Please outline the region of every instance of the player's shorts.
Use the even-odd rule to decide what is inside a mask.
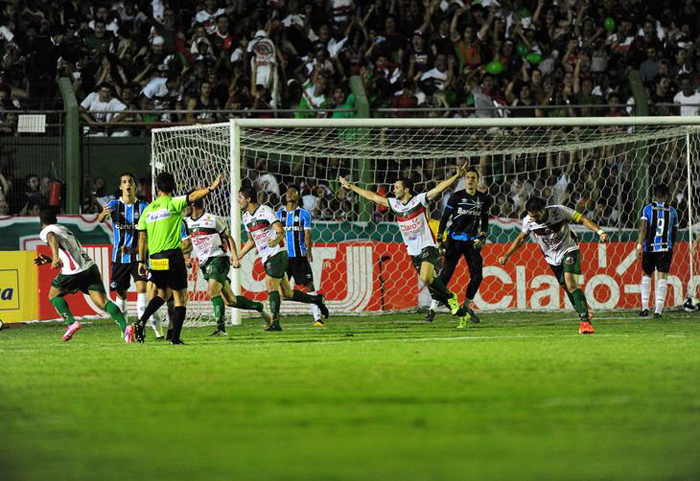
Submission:
[[[276,254],[268,258],[263,265],[265,270],[266,274],[273,278],[278,279],[283,278],[286,273],[288,265],[288,255],[286,251],[281,251]]]
[[[183,254],[180,249],[165,250],[149,257],[150,263],[151,276],[149,280],[155,284],[160,289],[168,288],[179,291],[187,289],[187,270]]]
[[[437,270],[439,268],[439,264],[440,256],[438,248],[435,246],[430,246],[423,248],[420,254],[415,256],[410,256],[414,268],[420,271],[423,262],[428,262],[434,266]]]
[[[664,273],[669,273],[673,254],[672,249],[667,251],[659,252],[644,252],[642,256],[642,268],[645,274],[649,275],[653,274],[654,270]]]
[[[102,293],[106,293],[101,275],[96,265],[93,266],[84,271],[74,274],[69,275],[59,274],[53,281],[51,285],[60,291],[65,294],[71,294],[80,291],[86,294],[90,291],[94,291]]]
[[[290,280],[294,279],[295,284],[304,286],[313,282],[313,276],[311,266],[306,256],[302,257],[289,257],[287,270],[287,274]]]
[[[219,256],[217,257],[209,258],[201,269],[205,280],[208,281],[212,279],[223,285],[227,282],[231,282],[228,276],[230,268],[230,260],[228,256]]]
[[[138,262],[133,262],[131,263],[113,263],[110,280],[110,291],[126,291],[130,286],[131,278],[136,282],[148,280],[139,274],[138,269]]]
[[[560,265],[550,265],[550,267],[554,273],[560,285],[566,287],[564,274],[568,272],[572,274],[579,275],[581,274],[581,256],[579,250],[575,250],[565,254]]]

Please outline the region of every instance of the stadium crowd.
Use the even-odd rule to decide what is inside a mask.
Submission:
[[[632,113],[629,71],[639,70],[654,115],[697,115],[700,102],[700,54],[697,43],[700,18],[693,0],[650,2],[639,0],[479,0],[373,0],[202,0],[44,1],[28,0],[0,3],[0,135],[11,135],[17,109],[51,109],[60,106],[56,78],[69,77],[81,108],[85,135],[129,136],[140,131],[112,122],[213,122],[239,115],[270,117],[276,115],[350,117],[355,106],[348,79],[360,76],[375,116],[417,117],[562,116],[624,116]],[[538,158],[500,168],[502,172],[537,172],[543,165],[552,169],[551,181],[539,186],[533,175],[522,175],[506,189],[497,182],[492,215],[512,216],[521,211],[523,199],[534,189],[588,207],[596,220],[615,222],[620,208],[595,201],[626,187],[622,181],[612,188],[610,179],[620,175],[623,164],[600,165],[602,152],[590,152],[590,159]],[[304,202],[335,217],[354,201],[341,190],[323,185],[306,185]],[[0,182],[6,203],[0,202],[0,211],[18,213],[46,201],[28,190],[29,178]],[[408,171],[419,184],[443,177],[449,166],[426,164]],[[98,210],[100,185],[84,188],[84,211]],[[570,171],[568,164],[584,161],[602,169],[598,174]],[[482,163],[482,173],[498,178],[493,159]],[[260,166],[246,165],[251,180],[265,176]],[[288,184],[286,179],[270,177],[265,185]],[[306,171],[279,175],[307,179]],[[314,171],[327,166],[311,166],[316,178],[331,179]],[[376,178],[385,188],[394,179]],[[275,113],[272,109],[288,109],[286,114]],[[279,185],[271,194],[280,199]],[[150,115],[130,110],[156,111]]]
[[[15,108],[54,108],[57,104],[56,77],[68,76],[89,122],[109,122],[137,116],[117,113],[128,109],[188,109],[187,115],[162,115],[160,121],[212,122],[228,115],[210,111],[246,109],[294,109],[296,117],[351,115],[354,100],[349,94],[349,77],[360,75],[373,108],[523,107],[472,112],[430,111],[428,115],[526,116],[625,115],[625,109],[600,109],[600,105],[626,103],[630,96],[627,73],[638,68],[652,103],[700,104],[697,88],[700,71],[700,56],[697,49],[698,17],[695,2],[687,0],[657,2],[600,0],[589,1],[499,0],[377,0],[369,3],[350,0],[239,0],[65,1],[47,2],[29,0],[0,3],[0,100],[5,118]],[[682,115],[697,115],[698,107],[681,107]],[[656,107],[654,114],[673,113],[670,107]],[[113,129],[111,135],[128,135],[128,131]],[[95,134],[105,134],[105,126],[93,128]],[[315,112],[320,109],[339,109],[331,114]],[[395,112],[396,117],[415,115],[409,112]]]

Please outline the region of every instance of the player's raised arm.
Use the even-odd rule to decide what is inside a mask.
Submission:
[[[224,174],[220,174],[216,179],[210,186],[201,188],[194,191],[189,194],[187,198],[187,203],[191,204],[197,201],[206,197],[214,190],[218,187],[224,178]]]
[[[377,204],[385,207],[389,207],[389,203],[386,198],[373,192],[359,187],[350,183],[343,177],[339,177],[338,179],[342,186],[346,189],[350,190],[367,199]]]
[[[443,181],[436,186],[434,188],[427,192],[426,196],[428,201],[430,201],[437,197],[445,190],[455,183],[459,178],[460,176],[464,175],[466,169],[464,165],[453,176]]]
[[[524,242],[528,234],[521,232],[511,244],[506,252],[503,256],[499,257],[499,262],[501,265],[505,265],[510,257],[517,251]]]

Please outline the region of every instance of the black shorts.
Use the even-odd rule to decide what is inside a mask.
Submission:
[[[129,290],[131,278],[135,282],[142,281],[146,281],[147,279],[139,274],[138,269],[138,262],[133,262],[131,263],[113,263],[112,266],[110,281],[110,291],[124,291]]]
[[[290,280],[294,279],[294,283],[297,285],[301,285],[305,286],[313,282],[313,276],[310,264],[307,257],[289,257],[287,269],[287,274]]]
[[[187,270],[183,254],[180,249],[175,249],[160,252],[150,256],[151,271],[151,276],[149,280],[155,284],[157,288],[162,289],[169,288],[177,291],[186,290],[188,286],[187,277]]]
[[[673,254],[672,250],[662,252],[644,252],[642,256],[642,268],[645,274],[649,275],[653,274],[654,270],[664,273],[669,273]]]

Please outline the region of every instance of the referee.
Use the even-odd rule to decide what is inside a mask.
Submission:
[[[146,249],[148,249],[151,272],[151,281],[155,284],[157,291],[139,320],[134,323],[135,338],[139,342],[144,343],[146,321],[161,307],[172,292],[175,307],[172,319],[172,344],[184,344],[179,338],[186,314],[187,286],[187,271],[181,247],[181,236],[184,210],[191,203],[204,198],[217,188],[223,178],[223,173],[208,187],[199,189],[183,196],[173,197],[172,194],[175,189],[175,180],[172,174],[164,172],[156,177],[157,198],[143,212],[138,222],[139,238],[139,273],[143,276],[147,276]]]
[[[453,223],[449,226],[443,267],[439,276],[443,282],[447,286],[461,257],[465,258],[469,270],[470,280],[466,290],[466,299],[460,313],[460,323],[464,317],[470,318],[472,322],[479,323],[479,318],[471,308],[471,304],[483,279],[482,270],[483,263],[481,251],[486,241],[489,221],[490,196],[476,190],[479,180],[479,175],[476,169],[472,167],[465,171],[465,189],[455,192],[448,201],[440,221],[438,233],[438,239],[442,242],[445,230],[450,219]],[[438,304],[434,299],[425,320],[432,321]]]

